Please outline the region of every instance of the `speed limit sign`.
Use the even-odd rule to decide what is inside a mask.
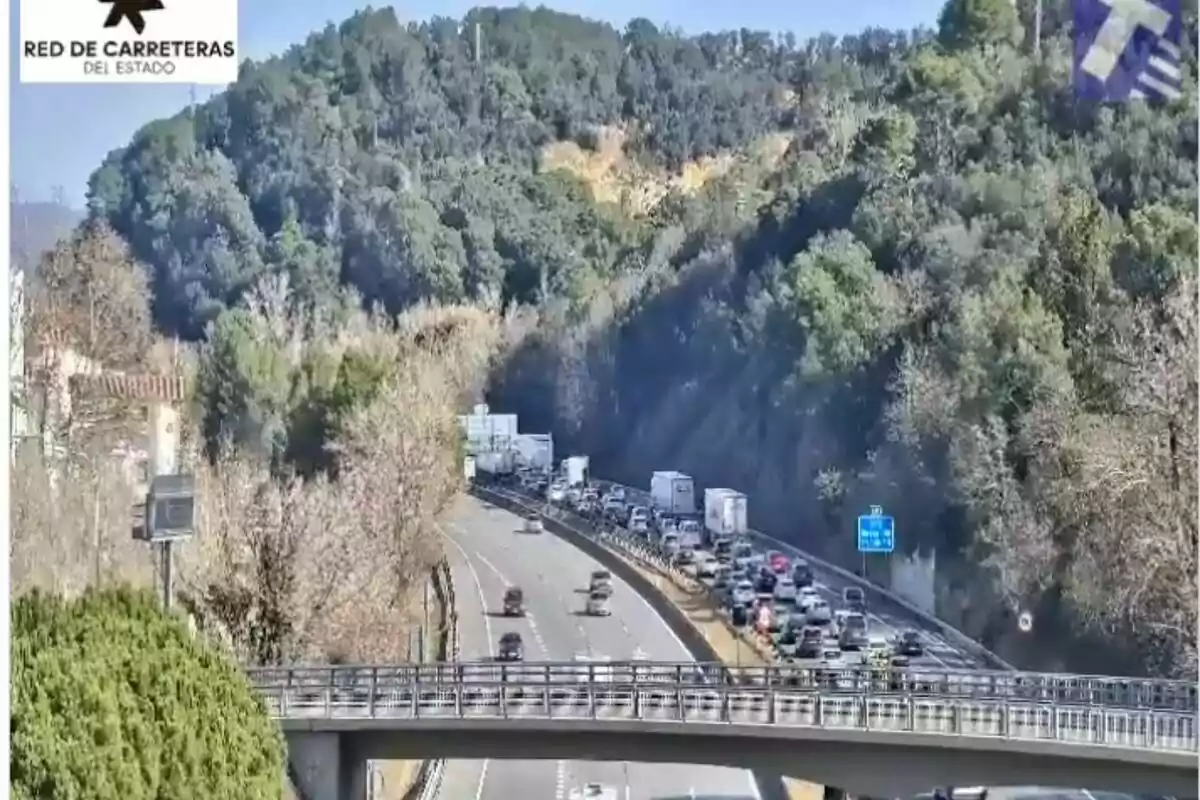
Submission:
[[[1018,618],[1018,627],[1021,632],[1026,633],[1030,632],[1033,627],[1033,617],[1031,613],[1027,611],[1023,611]]]

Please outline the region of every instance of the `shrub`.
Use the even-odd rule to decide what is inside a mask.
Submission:
[[[284,751],[281,735],[238,666],[220,652],[193,638],[180,618],[160,612],[152,595],[125,588],[87,593],[73,601],[35,591],[14,601],[12,612],[13,637],[11,793],[18,800],[50,797],[105,800],[143,800],[175,798],[228,798],[232,800],[278,799],[281,795]]]

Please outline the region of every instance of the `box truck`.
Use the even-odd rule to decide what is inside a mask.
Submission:
[[[549,473],[553,470],[553,442],[551,434],[519,434],[514,441],[520,465],[528,467],[538,472]]]
[[[657,471],[652,474],[650,491],[651,505],[665,513],[678,516],[696,514],[693,479],[689,476],[675,471]]]
[[[518,417],[513,414],[490,414],[486,403],[474,406],[473,413],[459,417],[466,441],[468,452],[473,453],[488,450],[510,450],[518,433]]]
[[[475,454],[475,460],[476,470],[494,478],[499,478],[509,475],[515,471],[515,454],[511,451],[484,451]]]
[[[747,532],[747,507],[748,503],[746,495],[728,488],[711,488],[705,490],[704,497],[705,507],[704,524],[711,539],[741,536]]]
[[[590,461],[588,456],[573,456],[563,460],[561,467],[567,486],[579,486],[588,483],[588,474]]]

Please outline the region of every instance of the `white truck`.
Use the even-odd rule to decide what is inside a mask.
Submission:
[[[748,531],[747,514],[748,499],[746,495],[728,488],[711,488],[704,491],[705,512],[704,517],[705,528],[713,540],[720,538],[734,538],[744,536]]]
[[[466,438],[468,452],[473,453],[490,450],[509,450],[518,434],[518,417],[513,414],[491,414],[486,404],[477,404],[471,414],[459,416],[459,421]]]
[[[694,483],[690,476],[676,471],[657,471],[652,474],[650,489],[651,504],[655,508],[667,514],[679,516],[696,514]]]
[[[579,486],[587,483],[589,466],[590,461],[588,456],[572,456],[562,461],[561,467],[567,486]]]
[[[506,450],[498,451],[482,451],[475,454],[475,464],[477,472],[482,472],[495,478],[513,473],[515,469],[515,452]]]
[[[529,467],[535,471],[548,474],[553,470],[554,461],[553,454],[553,439],[551,434],[518,434],[514,440],[514,445],[522,466]]]

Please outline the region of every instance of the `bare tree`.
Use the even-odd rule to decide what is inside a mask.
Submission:
[[[147,279],[144,269],[132,261],[125,243],[109,228],[101,223],[90,223],[43,256],[30,287],[29,325],[33,341],[71,349],[78,355],[110,369],[126,369],[141,364],[153,343]]]
[[[257,292],[249,306],[264,333],[279,344],[296,342],[296,363],[315,350],[339,356],[349,348],[394,366],[389,377],[372,400],[345,419],[333,447],[338,461],[337,478],[279,479],[266,462],[227,452],[213,467],[199,467],[203,522],[196,551],[183,568],[185,596],[207,629],[219,631],[242,658],[258,662],[337,658],[360,660],[405,658],[429,568],[442,556],[433,518],[461,486],[461,464],[457,463],[457,409],[486,368],[499,336],[493,316],[468,309],[419,309],[397,320],[361,313],[335,329],[316,315],[299,319],[287,300],[286,288],[276,285]]]
[[[152,563],[146,547],[131,538],[131,509],[135,500],[131,483],[118,464],[103,457],[90,462],[81,458],[70,466],[45,455],[30,442],[19,449],[12,471],[11,539],[10,543],[11,591],[14,596],[35,587],[73,596],[91,584],[117,582],[149,585],[153,577]]]
[[[1182,282],[1161,306],[1140,306],[1118,348],[1124,408],[1116,415],[1079,417],[1068,431],[1062,452],[1066,467],[1049,486],[1047,494],[1060,521],[1079,532],[1074,541],[1068,586],[1070,597],[1084,618],[1098,627],[1126,632],[1143,644],[1149,661],[1166,669],[1195,674],[1197,645],[1197,445],[1197,317],[1196,284],[1190,280]]]

